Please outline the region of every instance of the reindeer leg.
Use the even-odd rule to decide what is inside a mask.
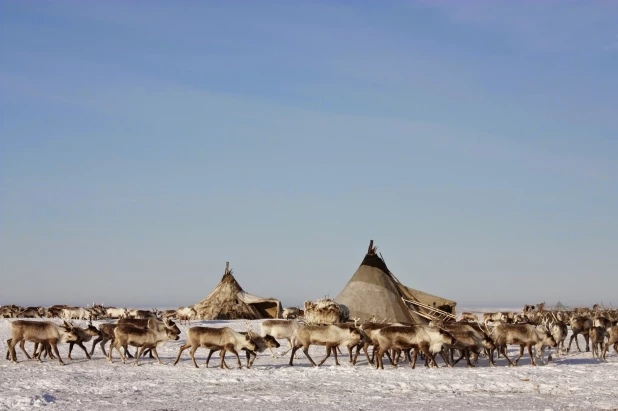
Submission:
[[[207,360],[205,364],[206,368],[208,368],[209,362],[211,357],[213,353],[218,351],[221,349],[210,349],[209,353],[207,357]]]
[[[361,345],[357,346],[357,349],[355,353],[354,357],[351,362],[352,362],[353,365],[355,365],[360,352],[360,346]],[[363,346],[364,348],[364,343]]]
[[[331,351],[336,351],[336,347],[335,349],[332,349],[330,345],[326,345],[326,354],[324,358],[318,363],[318,366],[321,366],[331,354]]]
[[[121,345],[119,341],[113,340],[111,346],[110,344],[109,353],[110,356],[109,359],[111,363],[112,359],[113,348],[115,348],[121,358],[121,359],[124,365],[126,362],[126,358],[122,353],[120,349]],[[124,353],[127,353],[126,349]]]
[[[103,339],[100,343],[100,347],[105,357],[106,356],[107,358],[107,354],[105,349],[105,345],[108,340]]]
[[[83,344],[82,342],[78,342],[77,345],[81,347],[85,353],[88,360],[89,359],[90,361],[91,357],[86,348]]]
[[[590,350],[589,343],[590,337],[589,339],[589,334],[584,334],[584,338],[586,343],[586,352],[589,352]]]
[[[528,347],[528,355],[530,355],[530,360],[535,367],[536,367],[536,362],[533,356],[532,355],[532,347],[530,344]],[[541,354],[541,362],[543,362],[543,353],[542,348],[540,352]],[[522,349],[523,351],[523,347],[522,345]]]
[[[92,347],[90,353],[91,356],[94,355],[94,352],[96,344],[102,341],[104,339],[100,336],[98,336],[93,342]]]
[[[58,359],[60,364],[63,365],[64,365],[64,363],[61,358],[59,352],[58,353],[57,342],[55,341],[54,340],[51,344],[54,351]]]
[[[135,361],[134,365],[136,366],[140,366],[139,365],[138,363],[139,359],[145,350],[146,348],[146,346],[142,346],[142,347],[137,348],[135,356]]]
[[[16,355],[15,346],[17,343],[18,342],[11,340],[13,339],[8,339],[7,342],[9,348],[8,348],[10,352],[11,361],[15,363],[17,362],[16,359]]]
[[[446,355],[444,353],[444,349],[442,349],[439,353],[439,354],[445,363],[448,368],[452,368],[452,365],[449,361],[448,356],[449,358],[448,351]]]
[[[470,360],[470,351],[471,350],[467,349],[465,350],[464,351],[465,355],[467,364],[467,367],[474,367]]]
[[[45,351],[45,356],[51,358],[49,359],[54,360],[55,358],[56,357],[52,354],[52,350],[51,347],[49,343],[45,343],[44,345]],[[43,348],[44,347],[41,347],[41,352]]]
[[[578,334],[576,334],[575,340],[578,351],[581,352],[581,350],[579,346],[578,339]]]
[[[519,360],[523,357],[524,351],[524,345],[520,345],[520,352],[518,357],[514,360],[514,364],[517,365]]]
[[[502,346],[501,344],[501,350],[503,355],[508,362],[510,366],[516,366],[516,362],[515,365],[510,359],[507,354],[506,345],[507,344],[503,344]]]
[[[220,352],[221,363],[220,366],[222,368],[229,369],[229,368],[225,362],[225,354],[227,350],[224,348],[222,348]]]
[[[292,349],[292,352],[290,358],[289,365],[292,366],[293,366],[293,359],[295,358],[295,354],[297,350],[302,346],[300,345],[296,346],[295,345]]]
[[[438,366],[432,353],[430,352],[428,347],[421,347],[421,351],[425,353],[426,356],[426,366],[430,366],[427,363],[428,362],[433,366],[438,367]]]
[[[385,352],[385,353],[391,363],[392,366],[394,364],[393,357],[392,359],[391,355],[387,349]],[[382,360],[380,360],[381,362],[382,364]]]
[[[246,366],[248,370],[251,366],[251,362],[250,361],[251,355],[249,350],[245,350],[246,358]]]
[[[123,347],[125,354],[126,357],[129,358],[134,358],[134,356],[130,353],[128,349],[128,345],[124,345]],[[136,352],[137,354],[137,350],[136,348]]]
[[[379,370],[383,370],[384,368],[384,362],[382,359],[382,358],[384,355],[384,350],[383,352],[381,347],[376,354],[375,356],[376,364],[376,369]]]
[[[314,367],[318,365],[314,362],[314,361],[309,354],[308,347],[309,349],[309,345],[303,345],[303,351],[305,355],[310,361]]]
[[[190,345],[192,344],[187,343],[180,347],[180,348],[174,363],[173,362],[174,367],[179,361],[181,355],[183,351],[192,346]],[[196,365],[197,368],[197,364],[194,365]],[[195,363],[195,361],[193,362]]]
[[[155,355],[154,356],[158,362],[159,365],[165,365],[160,359],[157,352],[156,347],[154,347],[150,349],[151,353]]]
[[[25,349],[25,340],[21,340],[23,341],[20,341],[19,346],[22,351],[30,361],[32,359]],[[37,346],[38,348],[38,343],[35,343],[35,353],[36,351]],[[33,352],[33,356],[35,355]]]
[[[335,360],[335,362],[336,366],[340,366],[339,361],[338,363],[337,350],[333,350],[332,349]]]
[[[243,368],[242,367],[240,359],[238,353],[235,349],[234,347],[230,347],[228,350],[234,354],[236,356],[237,360],[237,364],[239,369]]]
[[[412,369],[415,369],[416,363],[418,356],[419,351],[417,347],[414,347],[413,358],[411,364]]]

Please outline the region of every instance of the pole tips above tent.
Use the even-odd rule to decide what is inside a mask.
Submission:
[[[370,255],[376,255],[377,253],[377,246],[374,247],[373,242],[373,240],[370,240],[370,242],[367,254]]]
[[[229,267],[229,262],[226,262],[226,266],[224,274],[224,278],[226,275],[230,275],[232,274],[232,270]]]

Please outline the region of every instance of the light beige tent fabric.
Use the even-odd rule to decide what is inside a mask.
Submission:
[[[280,302],[273,298],[263,298],[245,292],[233,276],[228,264],[221,281],[209,295],[203,300],[193,306],[198,313],[199,319],[210,320],[249,319],[278,318],[282,310]]]
[[[380,321],[386,320],[390,322],[416,323],[421,324],[428,323],[428,319],[418,313],[428,314],[421,308],[404,302],[402,298],[432,306],[435,301],[437,306],[450,306],[454,315],[455,302],[438,297],[406,287],[397,281],[388,269],[384,261],[376,253],[376,249],[371,242],[368,252],[360,266],[344,288],[336,297],[335,301],[348,307],[350,314],[350,318],[360,318],[362,322],[374,318]]]

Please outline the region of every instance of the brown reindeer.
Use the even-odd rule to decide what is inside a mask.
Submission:
[[[221,359],[220,367],[229,369],[224,359],[226,351],[229,351],[237,357],[238,368],[242,367],[238,353],[242,349],[253,351],[257,350],[257,345],[248,335],[244,335],[228,327],[221,328],[199,327],[191,327],[187,332],[187,342],[180,348],[176,359],[173,365],[177,364],[183,351],[191,347],[190,354],[195,368],[199,368],[195,359],[195,353],[198,348],[203,347],[212,350],[221,351],[220,355]]]

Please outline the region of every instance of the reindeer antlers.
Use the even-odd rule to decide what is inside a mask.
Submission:
[[[354,326],[357,327],[358,327],[357,323],[358,323],[359,320],[360,322],[360,318],[352,317],[352,320],[354,320]]]
[[[250,321],[245,319],[245,326],[247,334],[249,335],[253,334],[252,327],[252,325]]]

